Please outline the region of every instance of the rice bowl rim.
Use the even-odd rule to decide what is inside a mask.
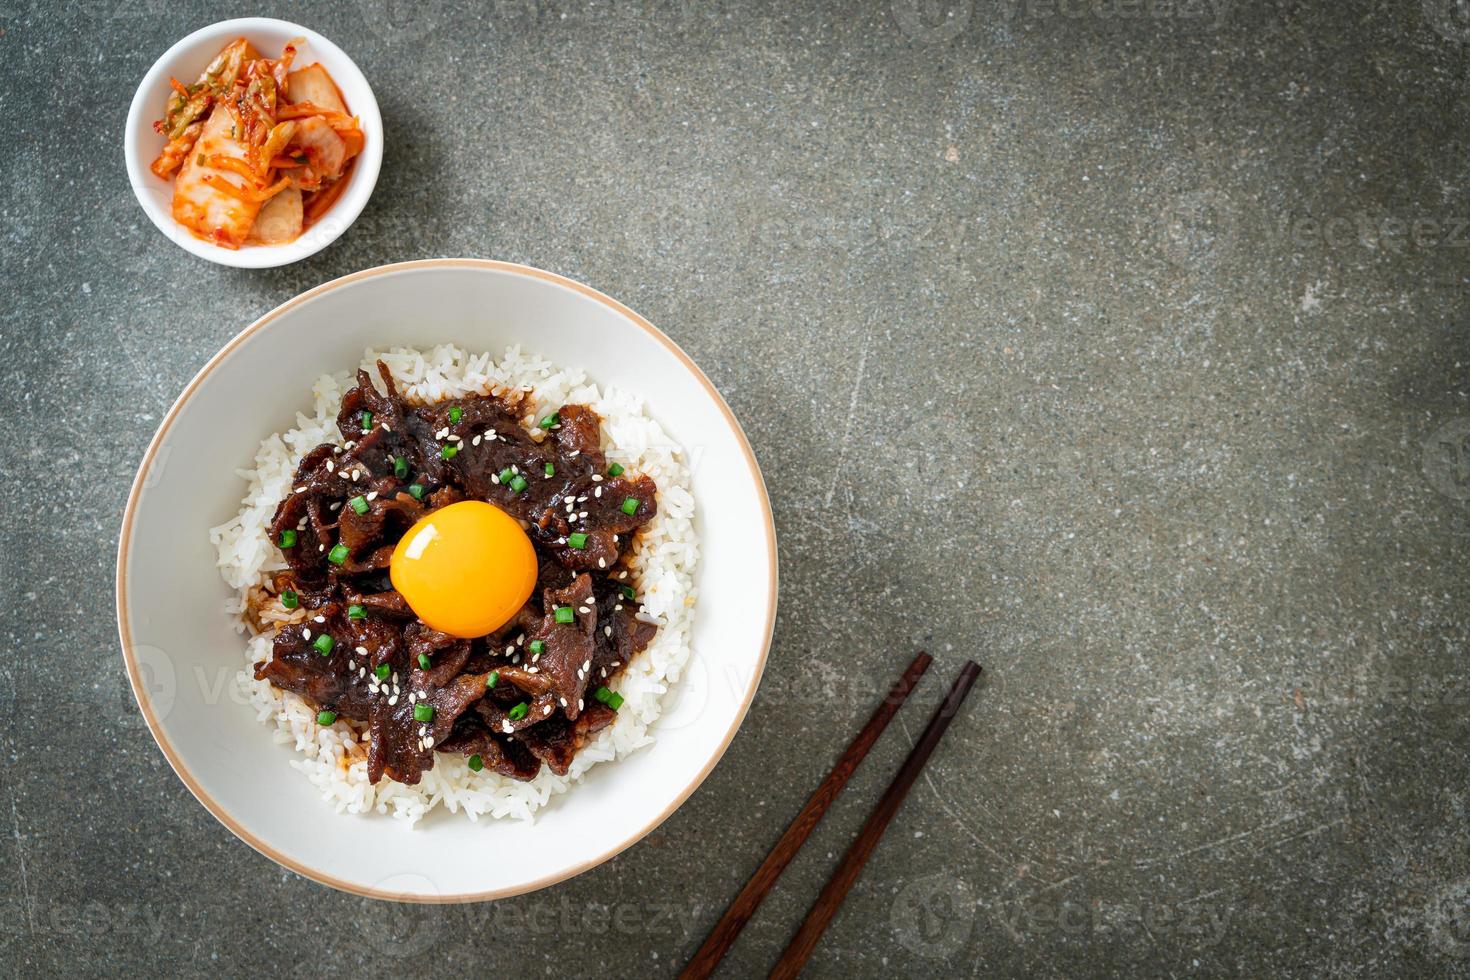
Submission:
[[[115,596],[120,642],[131,690],[152,736],[172,768],[194,797],[237,837],[270,860],[309,879],[343,891],[375,899],[422,904],[443,904],[494,900],[532,892],[571,878],[601,864],[638,842],[672,815],[714,770],[743,723],[763,675],[774,631],[778,586],[778,563],[773,513],[761,470],[741,425],[717,389],[689,355],[657,327],[625,305],[591,287],[564,276],[519,263],[473,258],[441,258],[386,264],[331,280],[293,297],[260,317],[227,342],[191,379],[165,415],[143,455],[129,492],[119,533]],[[485,891],[426,895],[364,887],[321,872],[272,848],[204,790],[173,747],[144,690],[129,623],[127,562],[131,551],[134,515],[153,460],[174,422],[200,384],[237,348],[285,313],[318,296],[376,276],[428,268],[478,269],[508,273],[565,287],[601,304],[642,330],[674,356],[704,389],[729,427],[753,477],[763,522],[770,585],[765,598],[765,625],[757,661],[734,718],[709,760],[667,806],[644,826],[600,854],[568,869],[514,886]]]

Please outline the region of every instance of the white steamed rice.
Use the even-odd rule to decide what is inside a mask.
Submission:
[[[365,352],[361,365],[376,379],[375,360],[387,362],[403,397],[416,403],[452,397],[531,389],[524,406],[527,423],[566,403],[588,404],[603,417],[604,446],[610,460],[650,476],[658,484],[658,516],[642,529],[633,565],[645,611],[661,623],[653,643],[618,677],[614,688],[624,699],[616,723],[598,734],[577,753],[566,776],[557,776],[544,767],[532,781],[518,781],[486,771],[473,773],[462,755],[441,753],[416,787],[384,778],[375,786],[368,781],[365,748],[344,721],[319,727],[315,710],[297,696],[255,679],[251,664],[270,657],[270,632],[250,635],[237,681],[261,722],[272,728],[275,741],[293,746],[300,758],[290,761],[340,812],[389,814],[413,824],[439,804],[475,819],[482,815],[527,819],[599,762],[616,760],[652,742],[648,728],[660,715],[662,696],[678,678],[688,658],[698,544],[686,457],[633,393],[591,384],[581,370],[564,368],[512,346],[500,360],[445,345],[424,351],[402,348]],[[298,413],[294,429],[267,437],[260,446],[251,469],[238,472],[248,485],[238,516],[209,531],[223,579],[238,592],[226,611],[240,618],[250,592],[287,565],[267,531],[278,501],[290,491],[296,465],[304,453],[323,442],[343,443],[334,423],[343,393],[355,383],[352,371],[319,377],[314,386],[312,415]],[[297,619],[272,602],[265,607],[266,619]]]

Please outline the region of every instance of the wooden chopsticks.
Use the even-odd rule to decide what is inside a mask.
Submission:
[[[681,974],[681,979],[709,977],[786,866],[795,855],[929,665],[931,658],[922,652],[917,655],[877,709],[735,899]],[[980,666],[968,660],[940,706],[867,820],[773,970],[770,977],[790,978],[797,976],[833,917],[981,672]]]
[[[818,824],[829,807],[929,666],[932,658],[922,651],[917,654],[823,781],[814,792],[718,922],[680,975],[681,980],[709,977],[777,879]]]
[[[981,672],[981,668],[972,661],[967,661],[944,701],[936,710],[925,730],[874,809],[819,896],[802,925],[787,947],[769,976],[786,980],[797,976],[855,881],[872,852]]]

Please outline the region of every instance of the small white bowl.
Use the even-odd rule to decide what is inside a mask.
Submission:
[[[126,164],[132,189],[148,217],[170,240],[193,254],[219,264],[244,268],[268,268],[295,262],[320,251],[342,234],[364,209],[378,178],[383,152],[383,128],[378,106],[369,83],[353,61],[337,46],[318,33],[297,24],[270,18],[239,18],[204,27],[173,45],[149,70],[133,98],[124,134]],[[238,37],[245,37],[267,56],[279,56],[284,45],[293,38],[305,37],[307,43],[296,55],[294,65],[323,64],[340,88],[351,113],[359,118],[365,138],[364,148],[353,167],[347,188],[322,218],[293,242],[279,245],[245,245],[235,251],[198,238],[172,218],[173,181],[160,180],[148,168],[167,140],[153,128],[154,121],[162,117],[172,76],[187,84],[195,80],[224,46]]]
[[[402,901],[445,902],[500,898],[543,887],[603,862],[651,831],[689,796],[718,761],[746,714],[765,665],[776,609],[776,546],[770,506],[758,465],[734,416],[704,374],[671,340],[631,310],[577,282],[523,266],[463,258],[395,264],[354,274],[308,291],[262,317],[229,342],[193,379],[167,414],[143,458],[123,518],[117,565],[117,602],[123,657],[140,709],[165,756],[192,793],[236,835],[284,867],[346,891]],[[257,720],[231,680],[244,663],[244,643],[222,606],[231,593],[219,575],[207,530],[236,515],[245,485],[236,472],[249,465],[262,438],[292,426],[298,410],[310,410],[315,378],[358,363],[366,347],[442,344],[499,355],[511,343],[585,370],[591,380],[642,395],[648,411],[688,454],[701,550],[688,668],[666,697],[653,743],[616,762],[604,762],[538,812],[535,823],[467,817],[436,808],[413,830],[388,815],[340,815],[290,762],[300,757]]]

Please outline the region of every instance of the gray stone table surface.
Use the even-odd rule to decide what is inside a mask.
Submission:
[[[726,960],[729,977],[767,970],[966,655],[990,669],[816,952],[811,976],[1464,975],[1470,970],[1470,677],[1467,673],[1470,463],[1470,20],[1456,0],[1302,3],[1229,0],[918,0],[836,4],[674,0],[270,4],[255,12],[184,0],[103,0],[67,5],[0,3],[0,93],[4,302],[0,306],[1,635],[0,974],[384,973],[670,975],[685,959],[871,708],[873,686],[924,645],[937,666]],[[450,254],[512,259],[580,278],[639,309],[694,355],[744,422],[769,482],[781,547],[781,607],[767,677],[739,736],[703,788],[647,840],[577,880],[500,904],[427,909],[376,904],[299,879],[242,845],[187,794],[140,723],[121,671],[112,600],[114,546],[129,482],[148,439],[184,383],[238,329],[279,302],[335,276],[391,261]],[[194,28],[247,11],[301,20],[343,45],[375,85],[389,137],[377,194],[338,244],[293,267],[254,273],[209,266],[168,243],[142,216],[122,168],[122,124],[137,81],[165,47]]]

